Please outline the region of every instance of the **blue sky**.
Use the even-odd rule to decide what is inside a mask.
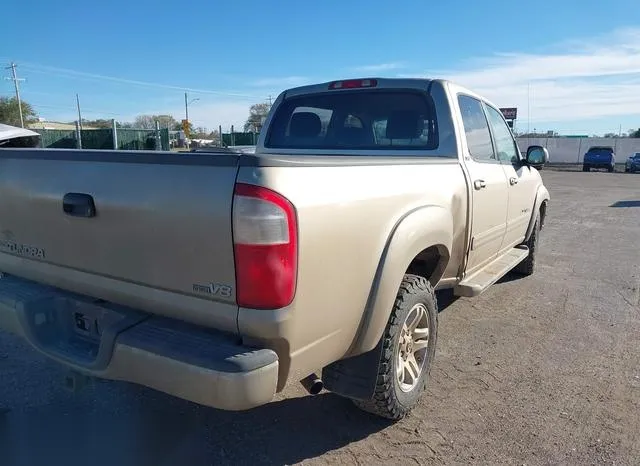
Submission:
[[[75,93],[79,93],[84,118],[111,118],[131,120],[140,113],[170,113],[181,119],[184,114],[184,89],[189,89],[190,99],[199,98],[190,107],[190,116],[196,126],[217,127],[241,126],[252,103],[261,102],[290,86],[334,79],[365,76],[420,76],[449,78],[480,93],[501,106],[519,107],[518,128],[555,129],[565,133],[602,133],[640,127],[640,11],[635,0],[613,0],[586,5],[584,1],[564,0],[534,2],[451,0],[447,2],[369,0],[365,2],[328,0],[322,2],[272,1],[159,3],[150,1],[56,2],[40,0],[33,2],[10,2],[3,6],[7,18],[24,18],[19,21],[4,21],[0,33],[0,63],[16,62],[22,78],[22,95],[45,119],[66,121],[75,119]],[[12,82],[1,80],[0,95],[13,95]]]

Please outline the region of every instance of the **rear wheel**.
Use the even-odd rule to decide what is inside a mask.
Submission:
[[[378,366],[370,368],[377,371],[377,381],[373,399],[364,401],[354,400],[355,405],[366,411],[387,419],[398,420],[404,417],[417,403],[425,388],[430,369],[435,353],[437,330],[437,302],[433,288],[425,278],[414,275],[406,274],[399,289],[393,309],[382,338],[383,348]]]
[[[589,172],[590,170],[590,166],[585,164],[584,166],[583,164],[583,172]]]

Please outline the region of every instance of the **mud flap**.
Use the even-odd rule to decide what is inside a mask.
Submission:
[[[374,394],[378,375],[378,368],[380,363],[382,351],[382,338],[374,349],[366,353],[356,356],[337,361],[325,367],[322,371],[322,379],[326,389],[338,395],[363,401],[372,399]]]

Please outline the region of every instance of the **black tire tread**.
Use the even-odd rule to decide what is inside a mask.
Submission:
[[[536,219],[532,234],[527,242],[523,243],[529,248],[529,254],[526,259],[517,265],[513,270],[514,272],[525,276],[529,276],[533,274],[535,270],[536,259],[540,230],[540,215]]]
[[[393,310],[383,336],[383,348],[378,370],[377,383],[373,398],[369,400],[353,400],[356,406],[369,413],[391,420],[400,420],[407,414],[412,407],[403,406],[396,398],[394,390],[394,385],[395,376],[393,372],[394,342],[394,337],[398,333],[403,322],[399,319],[397,310],[404,309],[408,297],[421,293],[427,293],[435,306],[436,328],[430,335],[435,345],[437,334],[437,302],[434,289],[428,280],[421,276],[406,274],[400,286],[394,305]],[[416,387],[417,390],[423,391],[428,377],[424,376],[421,387]],[[428,360],[426,370],[429,374],[431,366]]]

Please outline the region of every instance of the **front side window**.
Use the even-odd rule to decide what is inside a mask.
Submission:
[[[286,99],[279,107],[274,115],[265,146],[271,148],[311,149],[380,150],[435,150],[438,146],[436,119],[433,103],[428,95],[413,91],[394,91],[379,89],[375,90],[342,91],[313,94]]]
[[[501,162],[516,163],[520,160],[519,152],[510,129],[504,120],[501,113],[489,106],[485,105],[493,133],[496,150],[498,158]]]
[[[464,95],[459,95],[458,100],[463,122],[468,149],[471,156],[474,160],[482,162],[497,161],[493,148],[488,124],[480,101],[472,97]]]

